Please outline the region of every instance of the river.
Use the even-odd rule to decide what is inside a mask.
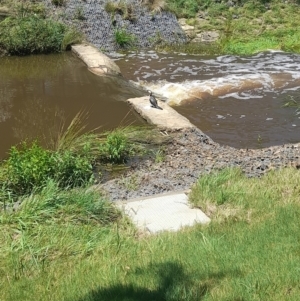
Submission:
[[[300,112],[294,107],[284,107],[285,102],[294,101],[300,106],[300,56],[295,54],[271,51],[260,53],[250,56],[200,56],[181,54],[162,54],[152,51],[138,52],[132,52],[117,61],[124,75],[128,79],[136,82],[167,98],[177,111],[189,119],[194,124],[218,143],[239,148],[258,148],[289,143],[295,143],[300,141]]]
[[[0,129],[2,140],[0,146],[0,158],[5,158],[10,147],[24,139],[37,137],[45,144],[56,135],[63,124],[68,124],[79,111],[88,112],[88,129],[99,127],[103,130],[113,129],[119,126],[132,124],[137,125],[145,124],[144,120],[125,103],[124,99],[146,95],[130,85],[127,80],[135,82],[167,98],[169,103],[178,111],[218,143],[239,148],[258,148],[289,143],[300,142],[300,112],[294,107],[283,107],[286,102],[291,100],[299,103],[300,95],[300,55],[279,52],[267,52],[245,57],[225,55],[216,57],[158,53],[151,51],[130,52],[115,60],[127,81],[111,77],[98,77],[88,71],[86,67],[79,59],[69,52],[63,54],[0,58]]]
[[[55,138],[63,125],[68,125],[72,119],[80,110],[88,113],[87,124],[87,130],[91,130],[101,126],[100,130],[110,130],[120,126],[145,124],[144,120],[124,102],[127,98],[140,96],[145,94],[133,88],[124,80],[113,77],[99,77],[89,72],[84,64],[70,52],[60,54],[40,55],[21,57],[10,57],[0,58],[0,131],[1,135],[0,158],[5,158],[10,147],[24,139],[38,138],[42,144],[47,144],[51,139]]]

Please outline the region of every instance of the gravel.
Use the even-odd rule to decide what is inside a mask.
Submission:
[[[170,43],[185,43],[187,39],[185,34],[178,23],[174,14],[169,12],[164,11],[157,13],[151,13],[139,0],[126,1],[132,4],[134,17],[129,20],[124,20],[124,15],[116,14],[113,16],[105,11],[105,4],[108,2],[119,2],[121,1],[81,0],[66,0],[66,5],[61,7],[53,5],[51,0],[43,0],[50,13],[54,18],[79,29],[85,34],[86,40],[101,50],[109,53],[117,51],[121,47],[116,43],[114,34],[117,29],[124,29],[127,33],[136,36],[136,46],[140,48],[151,47],[159,40],[163,40]]]
[[[137,197],[148,196],[171,191],[177,191],[189,189],[201,175],[205,174],[228,167],[240,167],[248,177],[260,177],[269,170],[292,166],[298,169],[300,168],[300,144],[275,146],[263,149],[237,149],[216,143],[198,129],[190,129],[171,134],[173,138],[170,143],[166,146],[166,155],[163,162],[157,163],[150,159],[143,162],[136,166],[132,166],[122,177],[110,180],[97,186],[104,190],[112,201],[132,199]]]

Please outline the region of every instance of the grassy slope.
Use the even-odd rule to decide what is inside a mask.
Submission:
[[[80,301],[91,300],[250,300],[298,300],[300,292],[299,214],[300,172],[294,169],[286,169],[269,174],[261,179],[246,179],[236,170],[229,170],[202,178],[193,189],[191,200],[195,205],[206,209],[214,219],[208,227],[197,226],[177,233],[164,233],[150,238],[139,236],[125,220],[119,218],[114,224],[98,224],[85,218],[83,222],[76,218],[75,209],[70,209],[63,219],[56,213],[40,220],[29,224],[30,218],[2,217],[0,237],[0,267],[2,300],[64,300]]]
[[[240,4],[233,7],[228,7],[225,1],[221,3],[216,3],[213,1],[194,1],[184,2],[177,0],[169,0],[169,5],[179,17],[188,17],[187,23],[195,26],[195,34],[200,32],[209,31],[218,31],[220,35],[220,40],[211,47],[203,47],[203,45],[196,45],[190,44],[189,46],[179,47],[178,51],[184,51],[192,53],[203,53],[250,54],[270,49],[275,49],[296,52],[300,52],[300,18],[299,20],[300,6],[297,1],[284,2],[279,0],[261,1],[256,0],[250,1],[239,1]],[[195,6],[202,11],[201,16],[205,15],[205,19],[195,17],[195,11],[191,10]],[[175,47],[166,46],[167,51]],[[199,3],[193,7],[192,3]],[[185,3],[181,7],[180,3]],[[210,3],[208,6],[204,3]]]

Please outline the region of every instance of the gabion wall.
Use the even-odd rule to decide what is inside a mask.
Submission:
[[[57,7],[52,4],[51,0],[43,0],[51,13],[55,18],[80,29],[85,35],[87,41],[104,51],[109,52],[113,52],[121,48],[116,42],[115,35],[115,31],[119,29],[124,29],[128,33],[134,35],[136,39],[135,45],[140,48],[150,47],[154,45],[159,39],[170,43],[183,43],[187,42],[185,34],[178,23],[175,15],[169,12],[165,12],[151,13],[141,2],[136,0],[122,2],[132,3],[134,20],[125,20],[124,15],[107,13],[104,8],[107,0],[66,0],[65,6]],[[120,2],[118,1],[109,1],[112,2]]]

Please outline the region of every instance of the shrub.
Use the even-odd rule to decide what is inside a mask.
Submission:
[[[21,195],[31,193],[34,189],[39,190],[46,184],[49,179],[52,179],[59,183],[60,187],[72,187],[81,186],[89,182],[92,178],[92,167],[89,157],[76,154],[68,150],[60,152],[52,152],[43,148],[35,141],[31,144],[24,142],[18,147],[14,146],[11,148],[9,157],[5,164],[5,174],[1,176],[6,190],[11,191],[13,195]]]
[[[62,45],[64,40],[64,47],[66,47],[65,35],[68,33],[68,28],[61,23],[50,19],[45,19],[39,16],[32,15],[21,18],[16,18],[10,17],[0,23],[0,47],[10,54],[23,55],[37,53],[42,53],[57,52],[61,51]]]
[[[55,172],[52,177],[58,182],[61,187],[74,187],[81,186],[89,182],[92,178],[93,173],[92,170],[92,166],[90,161],[88,157],[84,156],[77,155],[70,151],[65,151],[61,153],[54,153],[55,167]]]
[[[108,135],[105,143],[100,147],[100,151],[102,159],[109,162],[116,163],[122,163],[126,161],[130,152],[130,148],[127,137],[120,131],[116,130],[109,134]]]
[[[54,162],[53,157],[50,152],[46,150],[41,147],[34,141],[30,146],[27,142],[23,142],[19,148],[14,146],[11,148],[9,158],[6,163],[7,163],[7,175],[6,180],[10,189],[17,195],[24,194],[30,192],[34,187],[38,186],[42,186],[51,175],[53,175],[54,169]]]

